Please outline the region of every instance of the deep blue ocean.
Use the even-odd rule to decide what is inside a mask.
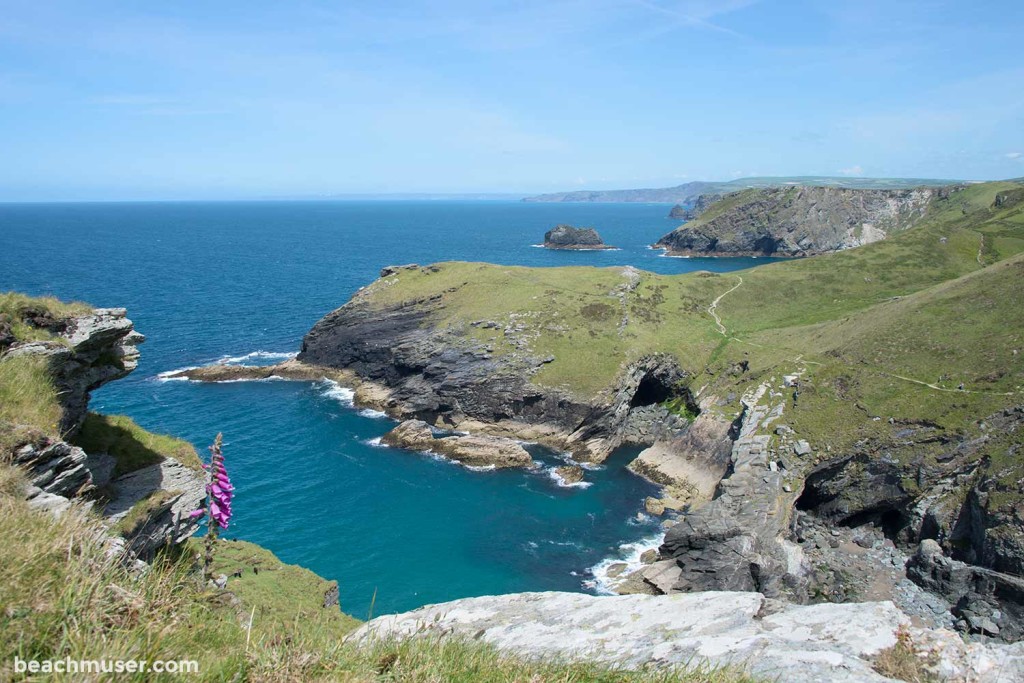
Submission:
[[[218,431],[225,433],[225,457],[237,489],[234,519],[228,535],[262,544],[287,562],[300,564],[339,582],[342,610],[365,619],[376,592],[374,612],[380,614],[467,596],[531,590],[597,591],[590,568],[610,558],[635,557],[639,541],[658,537],[658,523],[641,515],[643,498],[655,489],[623,468],[633,454],[620,452],[599,470],[586,472],[590,487],[560,487],[546,469],[560,463],[556,453],[533,449],[545,467],[533,472],[476,472],[424,455],[371,445],[394,424],[390,420],[354,409],[344,388],[317,383],[275,381],[208,384],[160,380],[160,372],[230,358],[237,362],[267,363],[297,351],[303,334],[323,315],[340,306],[385,265],[465,260],[536,266],[628,264],[658,273],[735,270],[765,262],[751,259],[673,259],[646,248],[678,223],[667,218],[669,206],[644,204],[535,204],[515,202],[309,202],[0,204],[0,289],[52,295],[107,307],[123,306],[146,338],[137,372],[94,393],[93,410],[130,415],[145,428],[186,438],[202,453]],[[559,252],[532,247],[557,223],[593,226],[619,251]]]

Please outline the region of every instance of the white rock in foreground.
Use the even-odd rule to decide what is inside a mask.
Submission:
[[[548,592],[469,598],[373,619],[349,637],[357,642],[377,638],[403,638],[415,635],[454,636],[482,640],[519,656],[597,660],[635,668],[644,665],[684,665],[705,661],[713,665],[733,664],[770,679],[807,682],[888,681],[872,669],[871,656],[895,644],[897,628],[909,626],[909,619],[890,602],[809,605],[801,606],[768,601],[760,593],[710,592],[659,596],[637,595],[598,597],[583,594]],[[937,653],[942,674],[954,680],[987,682],[1024,680],[1024,642],[1009,646],[964,644],[954,633],[909,628],[912,637]]]

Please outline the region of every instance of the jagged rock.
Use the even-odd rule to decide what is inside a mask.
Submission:
[[[338,584],[336,582],[332,582],[330,587],[325,592],[322,604],[324,608],[335,607],[339,605],[339,597],[340,593]]]
[[[644,504],[646,512],[657,517],[665,513],[665,506],[662,500],[652,497],[646,497]]]
[[[653,563],[640,571],[645,581],[656,588],[660,593],[665,594],[672,592],[679,578],[682,571],[678,565],[674,560],[664,560]]]
[[[45,441],[39,444],[33,443],[25,444],[14,453],[14,464],[25,467],[28,471],[30,485],[36,487],[46,493],[69,498],[92,486],[92,475],[86,465],[87,457],[84,451],[63,441]]]
[[[641,564],[648,565],[652,564],[657,561],[659,556],[657,549],[652,548],[645,551],[641,554],[639,559]]]
[[[555,468],[555,473],[565,484],[570,484],[582,482],[584,478],[584,470],[579,465],[569,465]]]
[[[812,453],[812,449],[809,443],[805,440],[798,440],[793,447],[794,453],[799,456],[804,456],[808,455]]]
[[[628,567],[627,563],[614,563],[609,565],[606,571],[607,577],[611,578],[615,578],[621,575],[625,572]]]
[[[466,465],[477,467],[509,468],[514,467],[533,467],[533,460],[527,451],[516,441],[500,437],[486,436],[449,436],[437,437],[428,423],[418,420],[407,420],[396,427],[381,438],[381,443],[392,446],[414,450],[429,451],[440,454]]]
[[[932,539],[925,539],[907,563],[907,576],[918,585],[943,597],[955,606],[952,613],[963,618],[972,632],[999,637],[1012,642],[1024,636],[1024,579],[954,560],[945,556],[940,545]],[[999,604],[999,609],[994,608],[993,604]]]
[[[156,493],[163,492],[162,500],[148,509],[148,516],[132,531],[127,539],[128,548],[134,555],[144,558],[152,557],[156,551],[168,545],[181,543],[196,532],[199,524],[189,517],[189,513],[198,508],[205,497],[205,479],[203,474],[172,459],[166,460],[128,473],[113,480],[110,484],[113,494],[103,512],[108,523],[115,524],[124,518],[138,504],[144,504]]]
[[[906,190],[868,190],[826,187],[788,187],[748,190],[730,195],[731,205],[726,211],[706,212],[696,220],[687,223],[661,238],[656,245],[678,255],[759,256],[803,256],[830,252],[870,243],[884,238],[889,234],[907,229],[922,217],[928,205],[940,190],[929,188]]]
[[[701,401],[700,413],[684,432],[658,439],[653,445],[645,449],[629,464],[629,468],[634,472],[664,486],[686,489],[689,498],[699,502],[711,499],[718,485],[728,468],[731,456],[732,440],[728,435],[732,424],[706,408],[715,403],[714,396]]]
[[[599,234],[592,228],[578,228],[568,225],[560,224],[545,234],[543,246],[549,249],[584,250],[591,250],[610,249],[615,248],[604,244]]]
[[[785,595],[801,598],[801,588],[796,576],[803,570],[794,564],[790,550],[781,540],[785,534],[793,497],[782,490],[784,481],[782,473],[769,470],[767,452],[770,436],[763,433],[782,415],[782,404],[773,404],[766,383],[741,399],[744,409],[731,453],[732,473],[719,482],[717,497],[683,516],[667,533],[659,553],[678,566],[678,581],[665,592],[691,592],[707,590],[757,590],[773,598]]]
[[[421,637],[478,639],[517,656],[610,662],[633,669],[707,663],[712,666],[737,665],[764,679],[824,683],[888,681],[872,668],[872,656],[896,644],[901,629],[934,653],[936,671],[952,676],[966,676],[980,683],[1017,680],[1024,676],[1024,643],[1010,646],[965,644],[951,632],[918,629],[890,602],[796,606],[769,602],[760,593],[712,592],[667,596],[628,595],[600,597],[571,593],[528,593],[465,599],[371,620],[347,639],[355,643]]]
[[[305,337],[297,360],[306,364],[351,371],[358,379],[356,400],[386,409],[389,414],[400,419],[420,419],[432,424],[442,423],[456,429],[526,439],[573,452],[580,460],[601,461],[622,442],[621,430],[631,410],[678,397],[688,375],[667,354],[644,357],[627,366],[611,393],[585,398],[529,381],[533,373],[545,364],[545,358],[531,356],[524,346],[521,352],[495,356],[457,327],[436,327],[431,320],[440,302],[435,298],[409,303],[379,304],[373,292],[386,283],[380,280],[356,294],[346,305],[322,318]],[[623,269],[623,287],[636,286],[636,272]],[[505,334],[515,341],[518,327],[509,321]]]
[[[354,379],[350,373],[331,368],[327,368],[306,364],[292,359],[277,364],[264,366],[237,365],[220,363],[173,372],[162,376],[168,379],[186,379],[203,382],[222,382],[246,380],[259,380],[273,378],[307,381],[326,379],[348,382]]]

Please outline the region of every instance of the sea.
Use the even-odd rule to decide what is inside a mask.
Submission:
[[[538,467],[531,471],[475,471],[431,455],[379,446],[379,437],[395,425],[383,414],[354,407],[350,388],[327,382],[258,381],[209,384],[165,380],[168,371],[211,363],[269,364],[294,356],[311,325],[375,279],[385,265],[458,260],[541,267],[626,265],[665,274],[705,270],[721,272],[754,267],[767,259],[668,258],[648,246],[677,225],[664,205],[447,201],[301,201],[0,204],[0,289],[84,301],[99,307],[126,307],[137,329],[147,336],[136,372],[93,393],[92,410],[130,416],[145,428],[187,439],[204,455],[217,432],[223,432],[226,463],[236,487],[234,516],[226,536],[252,541],[339,584],[341,609],[359,619],[464,597],[524,591],[607,591],[606,567],[620,560],[635,568],[642,549],[657,545],[662,535],[660,520],[644,515],[643,500],[657,489],[624,468],[638,451],[623,448],[602,465],[587,471],[584,485],[567,486],[552,473],[569,456],[529,444]],[[595,227],[614,251],[552,251],[537,247],[547,230],[560,223]]]

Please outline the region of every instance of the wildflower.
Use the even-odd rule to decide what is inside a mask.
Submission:
[[[208,515],[206,543],[205,572],[210,577],[212,567],[214,547],[220,531],[228,528],[232,514],[231,505],[234,489],[225,466],[222,450],[222,434],[218,434],[211,448],[211,462],[202,466],[207,470],[206,499],[200,508],[191,512],[188,518],[196,520]]]

